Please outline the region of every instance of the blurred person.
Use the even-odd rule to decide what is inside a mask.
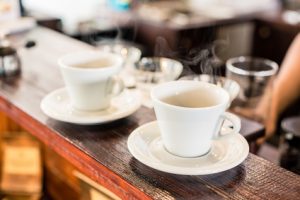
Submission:
[[[265,136],[257,140],[257,144],[260,145],[270,138],[276,133],[277,129],[277,124],[279,120],[281,115],[300,97],[300,54],[300,33],[298,33],[288,50],[281,66],[279,72],[270,83],[267,88],[262,99],[258,105],[254,110],[250,110],[239,108],[234,109],[233,111],[245,116],[261,122],[265,125],[266,130],[265,132]],[[300,103],[298,106],[298,110],[294,110],[294,112],[298,112],[298,115],[300,115]]]

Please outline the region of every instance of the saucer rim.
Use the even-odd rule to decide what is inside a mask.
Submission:
[[[53,114],[54,112],[53,111],[49,111],[49,108],[45,108],[47,107],[47,100],[53,96],[53,95],[57,95],[59,93],[64,93],[69,97],[67,93],[66,87],[61,87],[50,92],[42,98],[42,99],[40,103],[40,108],[45,115],[55,120],[63,122],[81,125],[94,125],[107,123],[121,119],[126,117],[132,114],[138,110],[141,106],[141,95],[139,91],[138,90],[134,90],[124,89],[124,91],[117,96],[112,98],[114,99],[119,97],[125,92],[130,93],[124,95],[131,95],[135,93],[135,95],[139,98],[134,98],[134,102],[131,107],[126,106],[127,109],[120,113],[111,117],[106,117],[110,115],[108,115],[100,117],[93,119],[72,119],[64,117],[63,117],[61,113],[59,114]],[[84,113],[92,113],[94,112],[82,111]],[[102,111],[98,111],[96,112],[100,112]]]
[[[234,161],[236,162],[232,162],[224,167],[212,169],[199,169],[202,167],[196,168],[184,167],[176,166],[172,166],[168,164],[165,164],[156,160],[151,160],[151,158],[145,159],[145,154],[143,154],[139,148],[134,145],[134,138],[141,132],[139,131],[146,128],[144,127],[150,127],[157,126],[157,120],[156,120],[144,124],[138,127],[131,132],[128,138],[127,142],[127,146],[129,151],[135,159],[136,159],[145,165],[156,170],[173,174],[180,175],[206,175],[218,173],[226,171],[235,167],[242,163],[248,156],[249,154],[249,145],[245,138],[239,133],[228,134],[227,136],[222,136],[225,137],[237,137],[240,141],[244,147],[244,149],[240,152],[240,156]],[[200,157],[196,157],[194,158],[183,158],[186,159],[196,159]]]

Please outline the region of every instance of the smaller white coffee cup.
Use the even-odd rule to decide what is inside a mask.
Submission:
[[[222,136],[219,133],[224,119],[229,120],[233,126],[232,132],[226,134],[236,133],[240,130],[241,124],[240,119],[236,116],[225,111],[227,108],[230,101],[229,94],[222,88],[210,83],[198,81],[183,80],[164,83],[161,84],[152,89],[151,93],[151,97],[153,101],[155,112],[163,143],[167,151],[175,155],[183,157],[197,157],[205,154],[210,150],[211,146],[212,140]]]
[[[76,109],[87,111],[93,111],[102,110],[108,108],[110,105],[111,98],[121,93],[124,88],[123,82],[115,76],[121,69],[123,62],[122,57],[116,54],[105,52],[99,50],[95,51],[89,50],[91,51],[82,51],[65,55],[61,57],[58,61],[68,93],[70,97],[72,107]]]

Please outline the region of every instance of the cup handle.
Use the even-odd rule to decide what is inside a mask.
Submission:
[[[231,134],[238,133],[240,131],[241,127],[241,121],[239,117],[234,114],[227,112],[226,112],[221,115],[219,125],[214,138],[217,139],[222,136],[220,131],[222,127],[224,120],[226,120],[230,121],[233,127],[234,128],[225,134],[228,135],[226,134]]]
[[[113,95],[111,96],[116,96],[120,94],[125,88],[124,82],[123,82],[121,78],[115,76],[111,79],[111,83],[109,85],[107,93]]]

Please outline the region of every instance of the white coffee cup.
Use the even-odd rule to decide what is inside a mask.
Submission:
[[[151,93],[151,97],[153,101],[155,112],[163,143],[167,151],[175,155],[183,157],[195,157],[203,155],[209,152],[213,140],[223,136],[220,135],[220,130],[224,119],[228,120],[232,123],[233,129],[228,134],[238,133],[240,129],[241,125],[240,119],[236,116],[224,111],[227,109],[230,99],[228,92],[218,86],[206,82],[186,80],[181,80],[161,84],[152,89]]]
[[[122,81],[114,76],[121,70],[123,61],[121,56],[115,54],[102,51],[94,51],[82,51],[65,55],[61,57],[58,61],[70,99],[73,108],[86,111],[93,111],[102,110],[108,108],[112,97],[118,95],[124,88]]]

